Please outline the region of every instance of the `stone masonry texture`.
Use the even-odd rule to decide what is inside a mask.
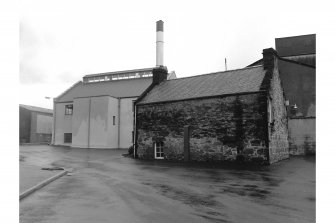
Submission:
[[[184,126],[189,125],[191,129],[190,144],[190,157],[191,161],[208,161],[212,162],[233,161],[237,159],[260,163],[269,163],[269,151],[267,145],[268,130],[267,115],[267,96],[265,92],[263,93],[257,93],[240,95],[216,97],[212,98],[172,102],[155,104],[139,105],[137,108],[137,145],[139,158],[146,159],[154,159],[154,142],[164,142],[164,147],[165,159],[169,160],[184,161],[184,141],[183,137],[184,133]]]
[[[287,113],[285,105],[285,100],[282,86],[278,70],[277,63],[273,63],[275,64],[272,74],[269,91],[269,95],[271,103],[273,120],[269,125],[268,132],[269,130],[269,151],[270,163],[273,163],[283,159],[289,158],[289,153],[288,130],[288,124]]]

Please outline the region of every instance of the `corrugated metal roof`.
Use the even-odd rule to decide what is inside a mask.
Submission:
[[[266,71],[263,68],[263,66],[254,66],[256,67],[251,67],[240,69],[214,73],[183,78],[168,80],[153,88],[138,104],[142,104],[158,102],[180,100],[220,95],[252,92],[259,91]]]
[[[139,69],[125,70],[121,71],[107,72],[103,73],[89,74],[84,76],[84,78],[89,77],[103,76],[105,75],[120,74],[135,72],[151,71],[155,68],[142,68],[144,69]]]
[[[52,109],[48,109],[34,106],[20,104],[19,106],[28,110],[37,112],[46,113],[53,114],[53,110]]]
[[[148,78],[142,78],[121,80],[115,81],[111,81],[91,83],[86,83],[80,82],[71,88],[67,90],[65,94],[60,95],[59,97],[55,99],[56,102],[60,102],[73,101],[74,98],[81,97],[86,97],[107,95],[118,98],[129,97],[136,97],[140,96],[145,89],[152,83],[152,77]]]

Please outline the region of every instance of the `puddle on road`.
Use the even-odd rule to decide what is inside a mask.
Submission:
[[[147,182],[142,182],[142,184],[153,187],[158,190],[159,194],[169,198],[180,202],[191,207],[195,210],[194,214],[205,219],[206,220],[212,222],[221,222],[225,223],[229,222],[227,215],[223,213],[225,206],[221,203],[214,199],[216,195],[210,194],[201,194],[193,192],[180,189],[170,185],[153,183]]]
[[[211,206],[222,207],[224,206],[220,203],[214,200],[214,195],[209,195],[199,194],[192,192],[187,192],[184,190],[178,189],[172,186],[167,185],[163,184],[155,184],[147,182],[143,182],[142,184],[154,187],[155,188],[164,196],[171,198],[171,199],[180,201],[187,205],[200,206],[198,205],[205,206]]]

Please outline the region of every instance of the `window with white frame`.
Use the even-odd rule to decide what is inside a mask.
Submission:
[[[155,142],[154,145],[155,159],[164,159],[164,157],[163,142]]]

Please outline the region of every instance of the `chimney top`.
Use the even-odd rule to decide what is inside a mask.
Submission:
[[[159,32],[157,31],[162,31],[163,33],[164,29],[164,26],[163,28],[164,22],[161,20],[160,20],[156,22],[156,31]]]
[[[167,67],[163,66],[159,66],[153,69],[153,84],[156,85],[157,85],[166,80],[167,80],[168,72]]]
[[[275,65],[275,58],[278,57],[277,51],[272,48],[266,48],[268,49],[263,49],[263,59],[264,69],[273,69]]]

